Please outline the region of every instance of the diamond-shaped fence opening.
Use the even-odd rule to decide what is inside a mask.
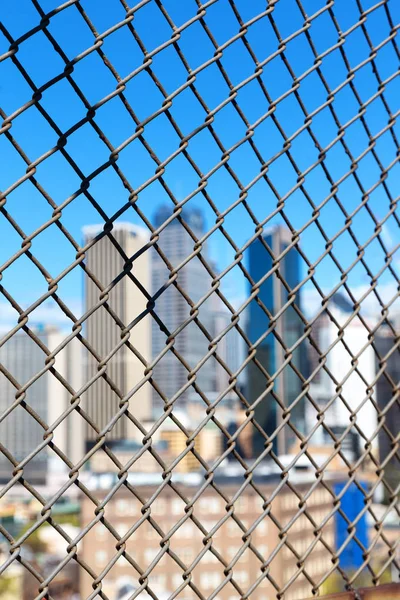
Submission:
[[[106,2],[25,0],[20,3],[6,1],[0,26],[1,127],[0,212],[0,332],[0,595],[12,599],[145,599],[294,600],[399,581],[400,396],[399,161],[399,5],[396,1],[224,0],[146,0],[133,4],[120,0]]]

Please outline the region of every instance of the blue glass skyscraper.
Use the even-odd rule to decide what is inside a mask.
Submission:
[[[282,412],[275,398],[269,393],[263,396],[270,382],[270,378],[279,370],[285,359],[285,350],[272,331],[262,339],[257,347],[256,358],[267,372],[268,378],[253,361],[249,365],[247,388],[249,402],[253,404],[261,397],[261,401],[255,406],[255,419],[269,436],[274,433],[280,422]],[[289,293],[276,272],[272,272],[259,286],[257,298],[251,301],[249,309],[248,336],[252,344],[256,343],[270,327],[270,317],[278,314],[287,301]],[[282,226],[275,226],[263,236],[264,241],[279,262],[279,274],[291,290],[300,283],[300,257],[296,248],[291,248],[279,259],[291,243],[291,232]],[[275,331],[287,349],[291,348],[304,332],[304,326],[293,306],[288,306],[276,321]],[[255,284],[263,279],[273,268],[274,259],[259,237],[249,246],[249,272]],[[302,382],[290,365],[286,365],[280,375],[275,379],[273,389],[285,406],[289,406],[301,394]],[[287,424],[281,433],[273,439],[275,452],[286,452],[294,439],[294,434]],[[300,400],[291,411],[291,422],[301,431],[304,427],[304,400]],[[305,360],[305,349],[300,346],[293,352],[291,363],[304,374],[307,368]],[[257,434],[253,446],[256,455],[263,451],[265,440],[261,434]],[[300,306],[299,294],[295,303]]]

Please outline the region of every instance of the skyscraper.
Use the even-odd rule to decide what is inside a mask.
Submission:
[[[18,463],[23,460],[43,442],[44,430],[36,420],[22,405],[16,402],[17,389],[4,374],[0,372],[0,412],[3,417],[6,410],[10,410],[15,402],[14,407],[0,423],[0,435],[1,443]],[[0,349],[0,362],[20,386],[24,385],[35,375],[43,369],[46,356],[42,349],[24,332],[13,335]],[[48,398],[47,378],[42,376],[29,386],[23,399],[29,405],[42,420],[47,421]],[[36,483],[44,483],[47,475],[48,457],[47,450],[43,449],[24,466],[24,477]],[[0,480],[11,480],[14,466],[3,453],[0,453]],[[39,338],[46,344],[46,336],[38,334]]]
[[[84,429],[85,421],[78,411],[74,410],[61,420],[54,430],[53,437],[53,442],[70,460],[74,464],[81,460],[84,453]],[[55,369],[69,384],[75,393],[81,388],[84,374],[82,361],[84,348],[80,340],[75,337],[68,342],[56,355]],[[50,426],[70,408],[70,402],[72,395],[55,376],[48,374],[48,422]],[[51,479],[50,483],[54,483],[58,475],[65,478],[65,471],[69,468],[54,452],[50,452],[48,474]],[[47,347],[53,352],[65,339],[66,333],[50,327],[47,336]],[[83,398],[79,401],[83,404]]]
[[[267,372],[268,378],[253,361],[249,364],[248,375],[248,398],[251,403],[262,397],[255,409],[255,419],[269,436],[274,433],[280,422],[282,412],[275,398],[269,393],[263,396],[270,382],[269,378],[278,372],[285,360],[285,349],[271,331],[257,346],[256,358]],[[250,303],[248,318],[248,335],[252,344],[256,343],[270,327],[270,318],[264,308],[273,316],[277,315],[288,300],[288,291],[274,271],[260,284],[257,298]],[[282,313],[276,321],[275,332],[289,349],[303,335],[304,325],[291,304]],[[274,261],[261,239],[257,238],[249,247],[249,271],[254,283],[260,282],[271,271]],[[288,363],[275,379],[273,389],[287,408],[301,394],[301,380]],[[291,248],[279,261],[279,273],[291,290],[300,282],[300,258],[297,249]],[[274,226],[265,235],[263,239],[272,252],[274,257],[278,259],[291,242],[291,233],[283,226]],[[287,451],[293,439],[293,435],[287,424],[274,439],[274,450],[282,453]],[[300,400],[291,410],[291,422],[301,431],[304,427],[304,401]],[[291,363],[302,372],[306,369],[301,350],[297,348],[293,353]],[[263,451],[265,439],[258,433],[253,445],[255,455]],[[295,303],[300,306],[299,293]]]
[[[377,446],[377,436],[373,437],[377,424],[377,413],[372,401],[367,399],[367,387],[373,388],[376,370],[374,349],[369,342],[369,331],[358,317],[351,318],[354,314],[353,305],[341,294],[336,292],[330,300],[326,310],[320,316],[312,327],[311,336],[318,346],[318,350],[323,353],[327,352],[325,366],[329,372],[322,368],[314,375],[310,389],[311,396],[321,409],[325,409],[324,422],[333,432],[339,438],[350,425],[351,412],[356,413],[356,423],[370,441],[375,450]],[[364,446],[366,442],[353,426],[344,438],[342,444],[342,451],[357,455]],[[318,442],[332,444],[332,439],[323,428],[319,426],[314,439],[320,438]],[[310,428],[317,423],[317,411],[308,403],[307,418]],[[310,347],[310,359],[315,369],[318,363],[316,357],[320,354]],[[342,386],[340,395],[336,398],[338,385]],[[339,339],[340,327],[343,327],[343,338]],[[352,357],[357,357],[356,366]]]
[[[235,327],[225,333],[219,342],[217,351],[219,356],[228,368],[230,373],[235,373],[239,368],[244,358],[243,354],[244,350],[244,341],[242,337]],[[218,297],[215,297],[215,308],[213,312],[213,320],[214,324],[213,333],[214,337],[219,335],[231,325],[231,314],[222,304]],[[215,392],[220,394],[226,391],[229,385],[229,372],[215,360],[216,380]]]
[[[32,452],[43,444],[45,430],[23,405],[16,402],[17,389],[4,374],[0,372],[0,414],[4,415],[6,410],[14,407],[0,423],[0,438],[3,445],[19,463]],[[40,346],[23,331],[12,336],[0,349],[0,361],[18,384],[22,386],[43,370],[47,356]],[[71,394],[53,374],[48,371],[44,373],[26,389],[25,398],[19,397],[46,424],[51,427],[59,417],[67,411]],[[60,450],[75,464],[83,457],[82,429],[84,420],[77,412],[73,411],[60,422],[53,430],[52,442]],[[49,447],[43,447],[40,451],[32,457],[24,467],[24,477],[29,481],[35,483],[44,483],[48,477],[63,473],[68,467]],[[66,379],[76,392],[81,386],[81,342],[74,338],[66,346],[56,353],[54,367],[59,374]],[[51,351],[55,350],[66,336],[54,328],[37,328],[30,327],[39,341]],[[12,477],[13,465],[4,454],[0,452],[0,480],[8,480]]]
[[[194,241],[178,220],[174,219],[161,231],[158,245],[174,269],[193,253]],[[169,285],[156,300],[155,311],[168,330],[170,334],[179,328],[190,316],[191,307],[174,285]],[[154,368],[154,379],[162,392],[169,400],[188,383],[188,370],[174,354],[172,350],[168,350]],[[208,352],[209,341],[196,323],[192,321],[176,334],[173,347],[184,359],[189,368],[193,369]],[[176,282],[193,303],[198,302],[210,288],[210,276],[198,257],[194,255],[178,272]],[[170,270],[155,251],[152,258],[152,290],[154,294],[169,282]],[[196,375],[196,382],[204,393],[215,391],[215,359],[212,357],[201,366]],[[197,238],[201,238],[204,233],[204,219],[200,210],[193,208],[186,208],[181,212],[183,218]],[[153,360],[166,348],[167,335],[154,320],[152,332],[152,342]],[[209,298],[199,308],[198,319],[211,335],[213,330],[213,315],[212,302]],[[155,227],[159,227],[170,217],[172,212],[168,207],[162,206],[156,213],[154,221]],[[159,394],[153,391],[153,409],[157,415],[165,404]],[[176,398],[179,405],[186,402],[193,389],[190,385]],[[207,259],[207,250],[203,247],[202,254]]]
[[[376,388],[379,409],[385,416],[384,420],[379,431],[379,455],[380,463],[384,464],[385,480],[400,495],[399,489],[400,477],[400,462],[398,446],[398,434],[400,430],[400,402],[398,396],[398,391],[400,379],[400,357],[396,337],[388,326],[382,325],[375,336],[375,346],[380,358],[376,357],[377,373],[380,369],[379,361],[385,362],[384,372],[378,377]],[[398,332],[399,323],[397,318],[394,324],[395,328]],[[384,492],[388,500],[390,494],[385,487]]]
[[[87,312],[97,306],[86,322],[86,337],[90,345],[98,355],[98,360],[88,351],[87,356],[87,380],[98,372],[99,362],[103,360],[121,344],[121,328],[100,303],[101,291],[89,277],[85,275],[85,304]],[[104,290],[123,272],[125,259],[106,235],[95,243],[86,253],[86,266],[97,279]],[[136,283],[126,274],[110,289],[107,303],[121,321],[122,327],[127,327],[146,309],[147,298]],[[106,372],[113,383],[123,396],[129,392],[143,379],[145,367],[140,360],[126,345],[122,345],[112,357],[106,360],[107,367]],[[100,429],[104,428],[118,411],[120,399],[118,393],[101,377],[94,382],[86,392],[86,399],[83,406]],[[115,223],[111,234],[129,260],[146,244],[148,238],[146,230],[130,223]],[[147,362],[151,358],[151,315],[145,315],[130,330],[130,342]],[[143,420],[151,416],[151,385],[147,383],[136,391],[129,402],[129,411],[137,418]],[[150,268],[149,251],[145,251],[133,261],[131,271],[134,276],[146,290],[150,290]],[[135,426],[123,415],[114,424],[109,434],[110,439],[124,439],[136,434]],[[85,244],[92,240],[104,229],[101,225],[84,227]],[[97,433],[87,424],[86,439],[95,439]]]

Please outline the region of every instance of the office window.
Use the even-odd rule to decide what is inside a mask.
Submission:
[[[265,517],[257,526],[255,531],[256,531],[257,534],[262,535],[266,534],[267,532],[268,527],[267,522]]]
[[[179,515],[183,516],[184,512],[184,509],[185,505],[183,501],[178,498],[176,498],[172,500],[171,505],[171,511],[173,515]]]
[[[218,559],[217,558],[212,552],[208,551],[202,556],[201,563],[206,564],[210,563],[214,563],[218,562]]]
[[[215,525],[215,521],[211,521],[206,519],[202,519],[202,524],[204,528],[205,528],[207,532],[210,532],[214,526]]]
[[[181,573],[176,573],[172,575],[172,585],[174,589],[178,588],[183,582],[184,581]]]
[[[136,514],[136,502],[135,500],[127,499],[118,499],[115,506],[116,514],[122,516],[130,516]]]
[[[296,495],[292,493],[287,493],[283,496],[282,503],[284,510],[290,510],[294,509],[299,501]]]
[[[207,497],[203,496],[202,496],[198,499],[197,503],[199,510],[203,513],[207,513],[209,512],[208,508],[209,504],[209,500]]]
[[[179,538],[185,538],[189,540],[190,536],[194,535],[195,530],[195,526],[192,521],[187,521],[181,525],[174,535]]]
[[[262,545],[258,545],[257,548],[260,554],[265,558],[267,557],[268,553],[268,546],[264,544]]]
[[[254,497],[254,506],[256,511],[258,511],[262,512],[263,511],[264,499],[260,496],[258,495]]]
[[[222,575],[218,572],[205,572],[200,574],[200,586],[205,589],[210,589],[210,588],[214,589],[221,583],[222,579]]]
[[[221,510],[222,509],[221,502],[218,498],[209,498],[208,501],[208,512],[212,514],[218,514]]]
[[[234,536],[239,535],[241,531],[236,523],[231,519],[228,522],[228,535],[233,537]]]
[[[235,503],[235,510],[237,510],[239,514],[243,514],[248,512],[249,504],[248,500],[249,500],[247,496],[240,496]]]
[[[230,546],[227,550],[227,555],[230,560],[232,560],[235,556],[238,551],[239,548],[234,546]]]
[[[152,503],[151,508],[152,515],[160,516],[164,516],[166,513],[167,507],[166,500],[162,498],[158,498]]]
[[[149,576],[149,580],[150,586],[160,587],[161,588],[165,588],[166,584],[166,576],[161,574],[152,574]]]
[[[249,576],[247,571],[245,570],[235,570],[234,568],[233,574],[234,572],[233,576],[236,581],[239,585],[248,585],[249,580]]]
[[[107,538],[107,529],[101,524],[95,528],[96,536],[97,540],[103,540]]]
[[[179,549],[178,553],[181,560],[186,564],[190,564],[193,560],[194,556],[194,552],[192,548],[191,547],[187,547],[185,548]]]
[[[159,550],[158,548],[147,548],[144,553],[144,558],[147,564],[150,564],[158,554]]]
[[[115,525],[115,528],[117,532],[121,537],[125,535],[129,529],[131,527],[126,522],[122,522]]]
[[[105,566],[107,563],[107,552],[103,550],[97,550],[95,554],[95,558],[96,566],[101,567]]]
[[[149,523],[148,523],[146,528],[147,530],[147,539],[151,540],[160,539],[160,536],[154,527]],[[142,527],[141,530],[142,532]]]
[[[128,503],[126,500],[122,499],[118,499],[116,502],[116,511],[117,515],[126,515],[127,513],[128,507]]]

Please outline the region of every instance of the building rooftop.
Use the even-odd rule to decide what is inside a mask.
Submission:
[[[282,224],[274,224],[266,228],[265,228],[262,234],[264,238],[268,236],[271,236],[275,234],[279,234],[279,235],[284,242],[288,244],[291,243],[293,234],[288,227]]]
[[[182,218],[187,224],[187,225],[193,229],[198,229],[204,232],[205,222],[203,212],[198,207],[185,205],[180,213]],[[163,205],[155,212],[154,219],[154,223],[156,227],[160,226],[168,219],[172,216],[174,206]],[[180,221],[176,218],[170,222],[169,226],[181,226]]]
[[[145,228],[141,226],[128,222],[123,221],[119,221],[114,223],[113,227],[112,232],[125,231],[133,234],[136,236],[141,237],[145,239],[149,239],[149,231]],[[104,223],[99,224],[95,224],[87,225],[82,228],[82,232],[85,238],[93,238],[104,231]]]
[[[344,312],[349,313],[347,314],[352,314],[354,311],[353,305],[350,302],[342,293],[338,292],[336,292],[332,297],[330,302],[336,306],[338,308]]]
[[[237,486],[244,483],[244,470],[242,466],[227,462],[227,464],[220,465],[214,474],[213,480],[217,485],[228,486]],[[81,479],[90,490],[110,490],[118,481],[118,475],[114,473],[88,473],[82,473]],[[280,469],[275,463],[258,465],[253,472],[252,482],[259,485],[276,485],[282,478]],[[164,480],[161,473],[146,473],[129,471],[127,480],[136,487],[155,487],[160,485]],[[173,473],[174,484],[186,487],[200,487],[204,480],[204,470],[187,473]],[[298,469],[292,468],[289,475],[290,482],[300,485],[309,485],[315,482],[315,469],[305,468],[301,465]],[[343,473],[332,471],[325,473],[324,481],[343,481]],[[251,461],[248,461],[249,467]]]

